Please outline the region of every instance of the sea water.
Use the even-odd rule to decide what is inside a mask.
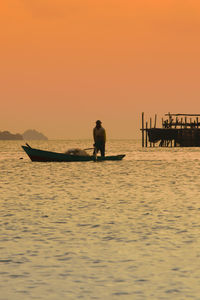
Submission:
[[[11,141],[0,141],[0,271],[0,300],[46,299],[50,300],[67,299],[200,299],[200,148],[141,148],[141,142],[132,140],[114,140],[107,143],[107,154],[127,154],[123,161],[45,163],[31,162],[21,148],[21,142]],[[60,141],[30,142],[32,147],[59,152],[63,152],[70,148],[89,148],[92,142],[88,140],[75,141]]]

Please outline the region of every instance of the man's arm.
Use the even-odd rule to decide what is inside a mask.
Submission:
[[[96,142],[95,139],[96,140],[95,127],[93,130],[93,136],[94,142]]]
[[[106,141],[106,133],[105,129],[103,129],[104,139],[105,143]]]

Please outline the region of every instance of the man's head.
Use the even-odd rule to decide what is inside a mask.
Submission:
[[[99,120],[96,121],[96,126],[99,127],[101,127],[101,123],[103,123]]]

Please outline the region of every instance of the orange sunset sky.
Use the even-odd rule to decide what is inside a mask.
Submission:
[[[140,137],[140,119],[142,110],[152,117],[156,112],[160,117],[166,112],[200,113],[200,1],[167,0],[21,0],[7,0],[0,3],[0,39],[1,43],[0,52],[1,65],[0,80],[1,117],[0,122],[0,131],[8,130],[14,133],[22,133],[27,129],[35,129],[42,132],[50,138],[92,138],[92,129],[97,118],[101,119],[106,129],[109,138],[135,138]]]

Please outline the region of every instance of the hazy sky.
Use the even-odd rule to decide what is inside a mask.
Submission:
[[[91,138],[95,119],[102,119],[109,138],[134,138],[140,135],[140,118],[142,110],[150,116],[157,112],[160,116],[168,112],[200,113],[200,2],[192,0],[91,0],[7,0],[0,3],[0,39],[1,43],[0,52],[0,97],[1,101],[0,130],[8,130],[14,133],[21,133],[28,129],[37,129],[51,138]]]

